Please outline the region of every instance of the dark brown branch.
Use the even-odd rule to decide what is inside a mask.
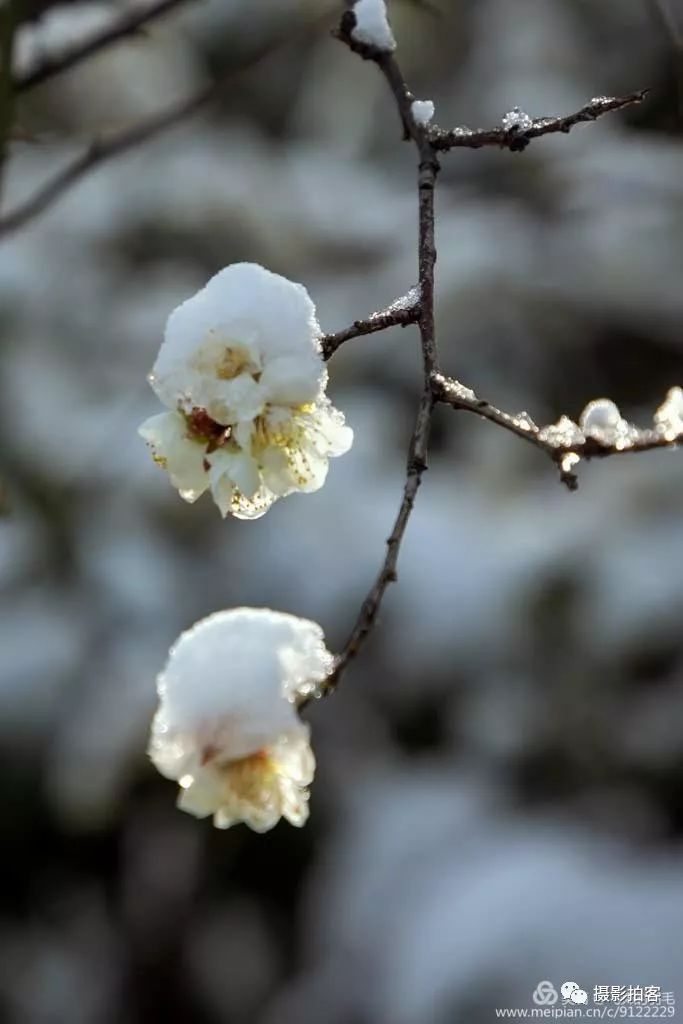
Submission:
[[[605,443],[592,436],[584,436],[579,440],[573,439],[565,443],[560,440],[560,432],[553,427],[538,427],[524,411],[512,416],[478,397],[473,391],[454,379],[436,373],[432,378],[432,387],[435,402],[447,405],[454,409],[472,413],[495,424],[531,444],[545,453],[559,469],[561,481],[571,490],[575,490],[579,484],[574,470],[581,459],[601,458],[660,449],[677,447],[683,442],[683,438],[672,440],[653,429],[640,429],[623,444]],[[567,419],[567,425],[575,426]]]
[[[357,320],[349,327],[335,333],[324,335],[321,340],[323,358],[328,361],[343,343],[349,340],[379,332],[395,326],[405,327],[418,322],[420,314],[420,308],[418,303],[402,304],[407,300],[399,300],[385,310],[375,313],[363,320]],[[410,300],[410,295],[405,298]]]
[[[390,583],[397,581],[397,565],[400,548],[424,472],[427,468],[428,446],[434,400],[430,387],[426,385],[423,390],[409,449],[406,478],[400,508],[391,533],[387,540],[386,554],[377,578],[364,600],[353,628],[337,659],[333,670],[320,689],[321,695],[327,695],[334,690],[344,670],[359,652],[373,629],[386,590]]]
[[[128,11],[89,38],[81,41],[68,50],[42,59],[38,65],[15,79],[15,93],[22,93],[75,66],[84,60],[122,39],[136,34],[147,24],[188,0],[155,0],[144,7],[137,7]]]
[[[429,129],[431,143],[437,151],[445,151],[457,148],[477,149],[486,146],[495,146],[515,152],[522,152],[533,139],[550,134],[561,133],[567,134],[578,124],[592,122],[605,114],[639,104],[645,99],[649,92],[646,88],[621,97],[600,97],[593,99],[578,111],[567,116],[529,119],[529,125],[525,125],[525,115],[519,115],[519,125],[508,127],[503,125],[490,129],[471,129],[464,127],[446,131],[436,126]]]
[[[561,480],[572,490],[577,484],[574,468],[582,458],[591,458],[677,445],[679,438],[668,439],[656,430],[638,431],[631,427],[627,437],[612,446],[594,436],[584,436],[576,425],[566,418],[551,427],[540,428],[523,412],[514,417],[478,398],[474,392],[440,372],[434,317],[434,293],[436,257],[434,192],[439,171],[438,152],[458,148],[478,148],[487,144],[522,152],[533,138],[554,133],[568,133],[575,125],[594,120],[606,113],[640,103],[648,92],[644,90],[622,97],[600,97],[569,116],[533,120],[519,111],[512,111],[498,128],[487,130],[454,129],[450,132],[415,121],[412,96],[393,53],[355,39],[356,22],[352,0],[347,0],[348,8],[335,35],[364,59],[375,62],[387,81],[401,120],[404,139],[415,143],[418,153],[419,233],[419,308],[412,311],[419,325],[424,369],[423,391],[411,441],[403,497],[380,572],[362,604],[358,617],[329,677],[320,689],[320,696],[333,692],[349,662],[355,657],[374,627],[387,586],[395,580],[399,551],[427,462],[431,419],[437,403],[474,413],[543,450],[559,469]],[[380,322],[385,313],[365,321],[356,321],[350,329],[323,338],[323,351],[326,359],[347,339],[388,327],[397,321]]]
[[[386,555],[375,582],[364,600],[352,631],[337,658],[334,670],[321,688],[321,694],[329,694],[334,690],[344,670],[357,654],[373,629],[388,585],[397,579],[397,564],[401,545],[427,463],[430,428],[435,399],[430,377],[438,370],[438,355],[435,330],[434,305],[434,276],[436,260],[434,194],[439,165],[434,147],[424,127],[416,122],[412,112],[412,97],[394,54],[360,45],[352,38],[356,20],[351,10],[343,16],[337,36],[365,59],[373,60],[381,70],[393,95],[402,122],[405,139],[414,141],[418,155],[418,204],[419,242],[418,246],[419,306],[417,321],[419,327],[424,370],[423,390],[410,443],[403,496],[393,530],[387,541]]]

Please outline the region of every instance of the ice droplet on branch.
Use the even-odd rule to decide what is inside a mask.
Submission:
[[[683,389],[679,387],[673,387],[668,392],[664,402],[659,406],[654,415],[655,430],[667,440],[672,441],[683,437]]]
[[[504,130],[522,132],[529,130],[533,125],[533,119],[518,107],[514,107],[503,116],[501,123]]]

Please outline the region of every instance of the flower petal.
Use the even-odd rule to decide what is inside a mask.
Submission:
[[[166,412],[149,418],[140,427],[138,432],[147,442],[153,450],[155,460],[167,470],[171,482],[185,500],[191,503],[197,500],[209,485],[209,478],[206,470],[204,444],[187,437],[187,425],[183,416],[176,412]]]

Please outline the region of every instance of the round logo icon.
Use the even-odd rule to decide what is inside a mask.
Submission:
[[[583,1004],[587,1003],[588,995],[586,991],[581,989],[577,982],[569,981],[562,984],[560,991],[564,999],[579,1004]]]
[[[533,1001],[540,1006],[550,1006],[556,1003],[558,999],[558,993],[553,984],[547,980],[542,980],[538,985],[532,995]]]

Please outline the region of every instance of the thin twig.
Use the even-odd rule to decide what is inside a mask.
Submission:
[[[138,33],[146,25],[188,0],[154,0],[145,7],[135,7],[124,13],[110,24],[88,38],[79,42],[69,49],[60,53],[45,57],[33,68],[15,78],[15,93],[22,93],[73,67],[103,49],[120,40]]]
[[[284,40],[281,35],[246,56],[215,80],[193,95],[129,127],[109,134],[93,141],[86,151],[79,155],[33,195],[0,218],[0,238],[14,232],[43,212],[80,180],[103,163],[122,155],[179,123],[203,108],[220,95],[235,75],[251,67],[270,54]]]
[[[350,326],[338,332],[324,335],[321,340],[323,358],[328,361],[343,343],[349,340],[379,332],[395,326],[405,327],[418,322],[420,314],[420,304],[401,305],[401,300],[384,310],[376,313],[363,320],[357,320]]]
[[[568,134],[575,125],[592,122],[606,114],[641,103],[650,91],[645,89],[620,97],[596,97],[578,111],[565,116],[529,119],[529,125],[525,124],[524,115],[519,116],[519,124],[508,127],[503,125],[490,129],[473,129],[462,127],[447,131],[435,126],[431,127],[429,133],[432,144],[437,151],[446,151],[456,148],[476,149],[486,146],[494,146],[516,152],[525,150],[532,139],[551,134],[559,133]]]

